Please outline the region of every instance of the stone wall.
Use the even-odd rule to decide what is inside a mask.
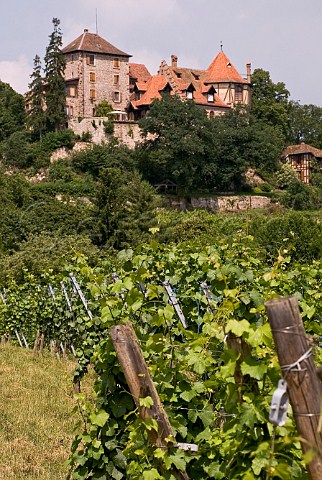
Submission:
[[[74,133],[81,136],[84,133],[89,132],[92,136],[92,142],[96,144],[100,144],[104,142],[108,142],[109,140],[104,131],[104,121],[109,120],[104,117],[91,117],[82,119],[79,121],[75,118],[68,121],[68,128],[74,131]],[[131,121],[114,121],[114,136],[118,139],[120,143],[129,147],[130,148],[134,148],[140,141],[140,130],[137,122]]]
[[[190,200],[180,197],[169,197],[165,198],[165,202],[170,206],[179,210],[198,209],[205,209],[213,212],[220,211],[232,211],[234,212],[244,210],[262,208],[268,207],[271,203],[271,199],[264,196],[252,196],[249,195],[245,196],[229,196],[207,197],[191,198]]]

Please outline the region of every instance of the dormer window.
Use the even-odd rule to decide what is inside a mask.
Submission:
[[[193,92],[189,90],[188,91],[187,89],[186,94],[187,99],[193,99]]]
[[[214,102],[214,93],[208,93],[207,96],[207,101],[210,102]]]
[[[194,72],[192,72],[192,74],[195,79],[195,80],[199,80],[200,79],[200,75]]]

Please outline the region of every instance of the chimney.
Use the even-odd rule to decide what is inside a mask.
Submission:
[[[250,83],[251,83],[251,62],[247,62],[246,64],[247,74],[247,82]]]
[[[177,68],[178,57],[175,55],[171,55],[171,65],[173,68]]]
[[[88,33],[88,29],[84,29],[84,33]]]

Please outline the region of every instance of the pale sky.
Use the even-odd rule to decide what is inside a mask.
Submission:
[[[96,28],[96,8],[98,13],[98,33],[109,42],[132,56],[131,62],[146,64],[151,74],[156,74],[162,58],[170,62],[171,53],[178,55],[178,66],[206,69],[218,52],[222,41],[224,51],[232,63],[242,75],[246,74],[246,62],[251,61],[252,69],[261,68],[269,71],[274,82],[283,81],[291,94],[291,98],[302,103],[311,103],[322,106],[322,55],[321,44],[322,16],[322,0],[137,0],[0,0],[1,9],[0,24],[1,39],[0,44],[0,80],[10,83],[13,88],[22,94],[27,90],[33,66],[33,58],[37,54],[43,59],[52,27],[52,17],[60,18],[65,46],[82,33],[85,27],[95,34]]]

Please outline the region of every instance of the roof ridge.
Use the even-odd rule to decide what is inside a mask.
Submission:
[[[84,31],[82,35],[80,43],[78,49],[81,50],[85,37],[86,33],[89,33],[86,31]]]

